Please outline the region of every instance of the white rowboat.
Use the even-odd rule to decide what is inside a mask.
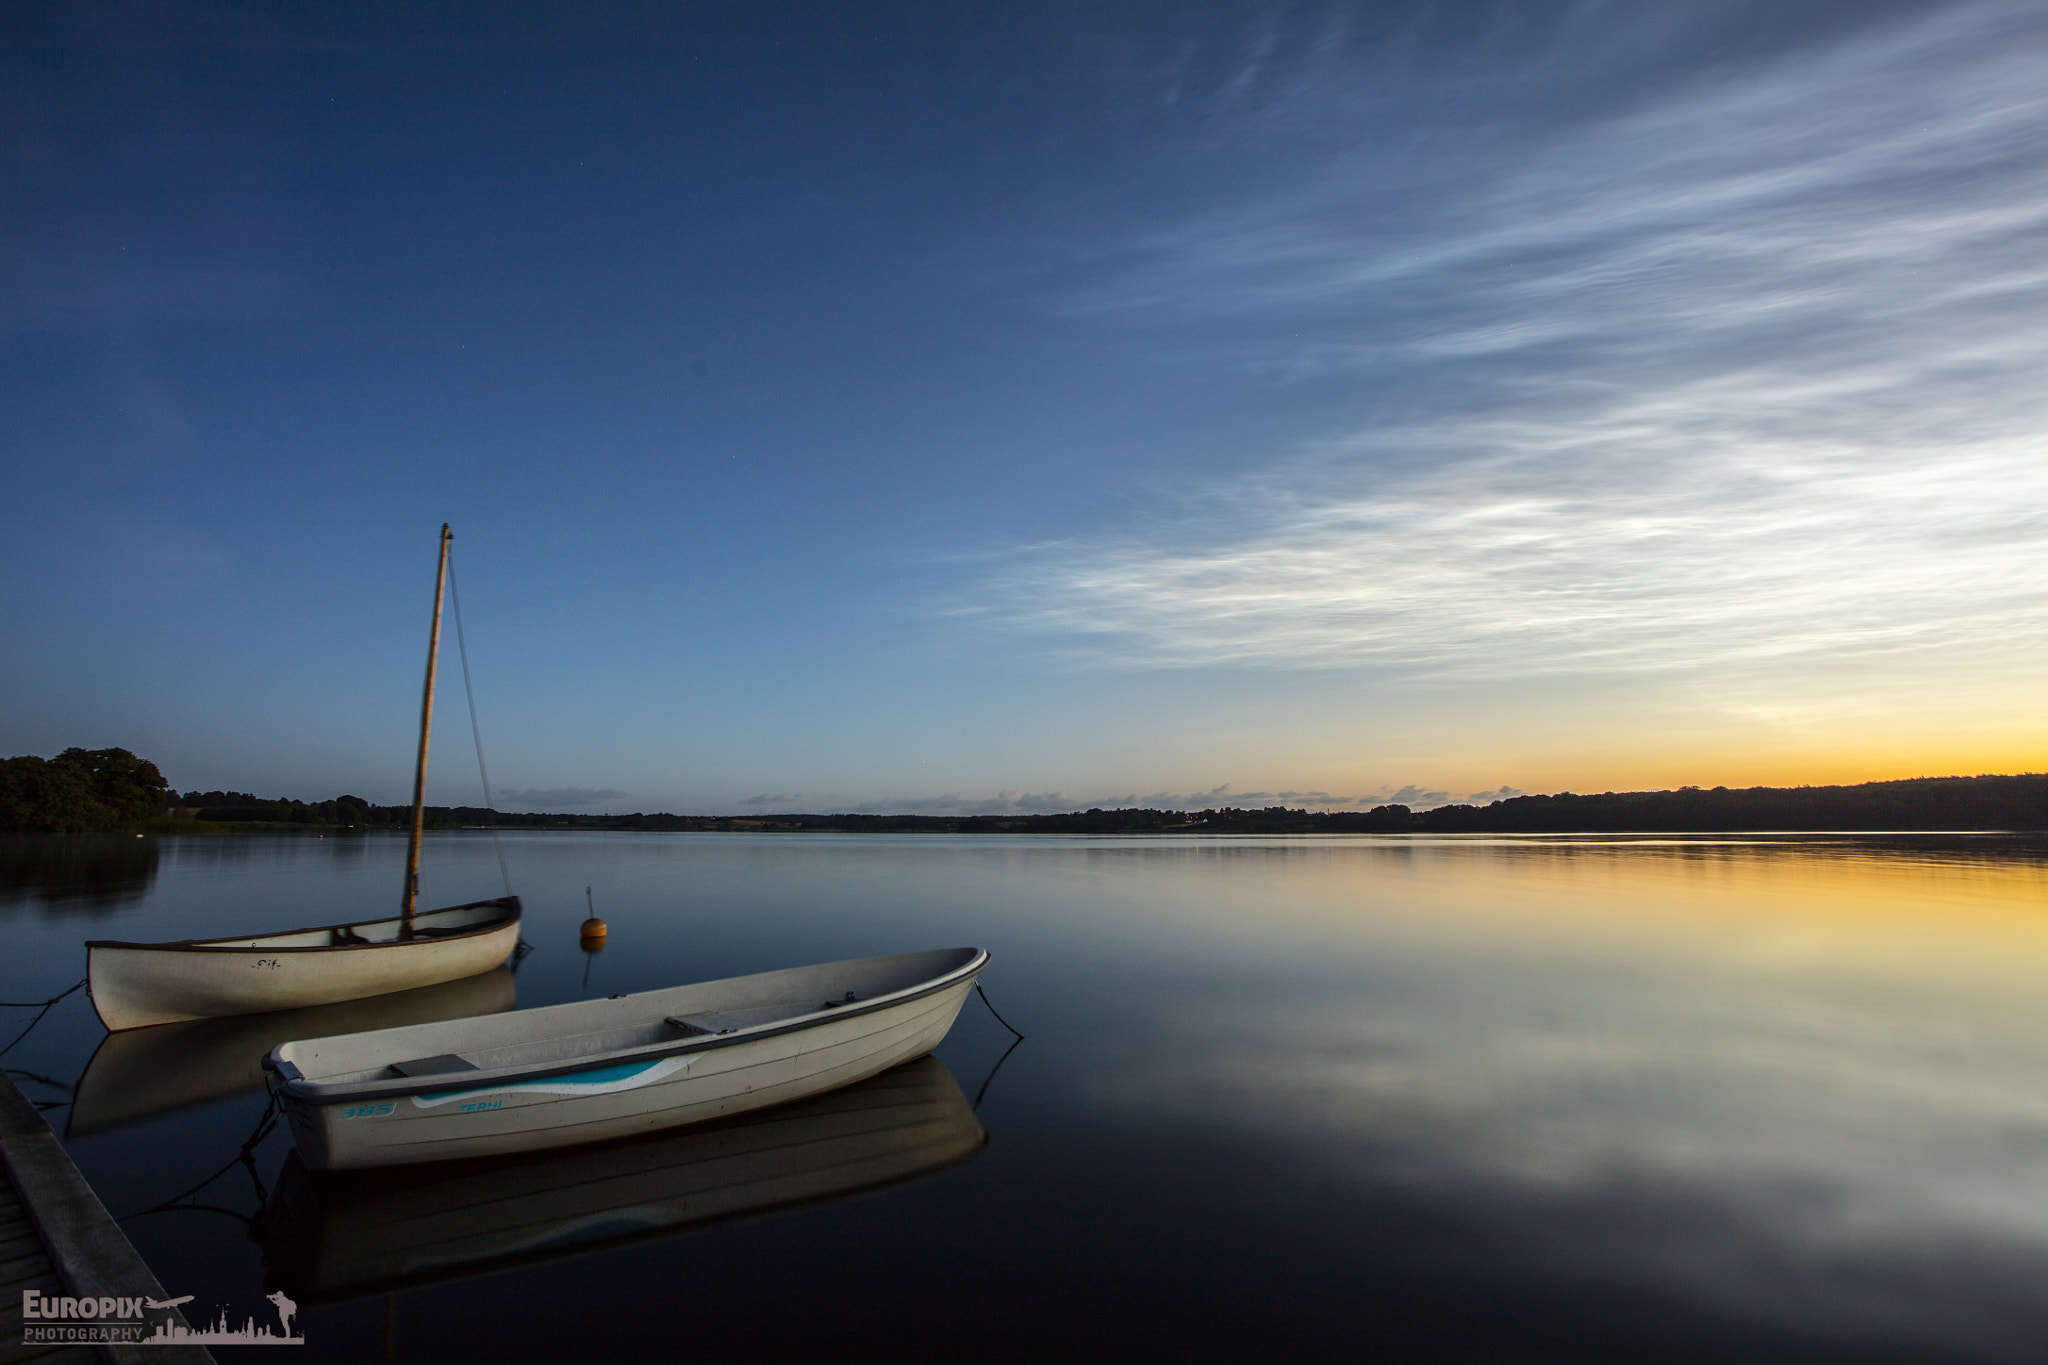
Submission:
[[[266,1058],[302,1159],[312,1170],[349,1169],[538,1150],[694,1123],[810,1096],[864,1079],[929,1052],[943,1039],[990,956],[981,949],[959,948],[830,963],[491,1016],[282,1043]]]
[[[87,942],[89,992],[104,1026],[115,1031],[200,1018],[291,1009],[406,990],[492,971],[510,957],[519,940],[521,905],[516,896],[414,914],[411,937],[405,937],[402,917],[257,935],[157,943],[134,943],[103,940]]]
[[[988,1141],[959,1085],[936,1057],[925,1057],[824,1096],[643,1138],[498,1159],[362,1172],[310,1173],[296,1155],[288,1156],[266,1209],[252,1229],[264,1246],[265,1288],[279,1288],[307,1307],[583,1254],[775,1210],[809,1205],[929,1175],[979,1156]]]

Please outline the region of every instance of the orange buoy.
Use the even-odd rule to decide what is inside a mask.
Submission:
[[[594,916],[583,921],[580,931],[580,936],[584,941],[605,939],[608,931],[606,923],[601,919]]]

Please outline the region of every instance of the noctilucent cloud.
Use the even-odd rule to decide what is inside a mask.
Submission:
[[[439,524],[453,523],[465,645],[499,802],[510,809],[1004,812],[1109,805],[1425,805],[1538,791],[1839,781],[2048,767],[2048,266],[2048,10],[2034,3],[1642,4],[440,6],[14,5],[0,21],[6,215],[0,216],[1,752],[121,745],[156,759],[176,787],[405,799]],[[478,801],[457,650],[445,651],[431,801]]]

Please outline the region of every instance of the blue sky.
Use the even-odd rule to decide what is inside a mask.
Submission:
[[[0,750],[122,745],[157,759],[176,786],[404,798],[438,524],[450,521],[493,780],[532,809],[1017,810],[1116,804],[1425,804],[1507,791],[1844,780],[2048,767],[2041,707],[2047,533],[2048,12],[2033,4],[437,7],[17,6],[6,16],[1,286]],[[430,797],[477,799],[458,685],[448,672]]]

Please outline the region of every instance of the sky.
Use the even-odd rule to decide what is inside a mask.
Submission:
[[[439,525],[452,524],[466,649],[495,799],[505,809],[991,813],[1131,805],[1425,806],[1528,792],[1814,783],[2048,769],[2048,80],[2048,9],[2032,3],[904,4],[9,5],[0,21],[0,753],[122,746],[155,760],[176,788],[407,800]],[[482,800],[458,657],[444,653],[429,801]]]

